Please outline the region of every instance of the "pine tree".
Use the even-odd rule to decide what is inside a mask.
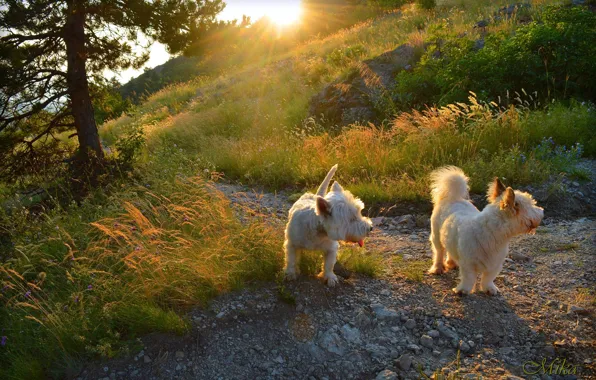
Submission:
[[[183,51],[189,44],[196,42],[215,21],[215,16],[225,8],[221,0],[30,0],[26,1],[0,0],[0,159],[3,172],[9,157],[18,165],[32,165],[36,152],[43,149],[42,141],[50,141],[58,132],[75,129],[79,146],[77,158],[87,162],[91,156],[102,160],[103,153],[94,116],[92,86],[104,83],[106,70],[117,71],[131,67],[140,68],[149,59],[148,46],[139,54],[134,47],[141,43],[142,35],[165,44],[172,54]]]

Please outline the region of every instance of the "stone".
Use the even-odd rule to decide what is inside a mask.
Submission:
[[[327,351],[341,356],[345,354],[346,349],[339,335],[335,332],[333,328],[331,328],[325,332],[321,338],[320,342],[320,346]]]
[[[408,319],[405,324],[405,327],[410,330],[415,328],[416,326],[416,321],[413,319]]]
[[[380,320],[392,320],[397,319],[399,318],[399,314],[395,310],[386,308],[381,304],[377,303],[375,304],[371,304],[371,308],[373,311],[376,317]]]
[[[466,353],[469,352],[471,348],[468,343],[462,340],[459,343],[459,348],[462,352]]]
[[[366,311],[362,310],[356,315],[355,319],[355,323],[358,327],[362,328],[366,328],[370,326],[372,322],[370,314]]]
[[[412,363],[412,359],[410,355],[404,354],[399,359],[399,365],[402,370],[407,371],[410,369]]]
[[[589,311],[586,309],[582,307],[575,305],[570,305],[568,309],[568,314],[574,314],[585,315],[589,314]]]
[[[318,94],[311,99],[309,110],[309,116],[319,119],[330,125],[346,126],[359,121],[373,122],[380,118],[374,106],[375,101],[381,95],[395,86],[395,74],[409,64],[415,57],[415,47],[405,44],[372,59],[366,60],[361,63],[359,69],[344,79],[340,79],[327,86]]]
[[[511,259],[517,262],[527,262],[531,260],[530,256],[524,254],[519,252],[511,252],[509,256],[510,256]]]
[[[372,222],[374,227],[381,226],[379,225],[383,224],[385,218],[383,217],[376,217],[371,219]]]
[[[346,324],[340,329],[340,332],[343,337],[348,343],[355,344],[360,344],[361,342],[360,336],[361,334],[358,328],[353,327],[353,328],[349,326],[351,325]]]
[[[175,355],[176,360],[180,361],[181,360],[185,357],[185,353],[182,351],[177,351],[176,350]]]
[[[426,334],[429,336],[433,338],[437,338],[437,340],[440,336],[440,332],[437,330],[431,330]]]
[[[420,339],[420,344],[425,347],[430,348],[432,348],[434,344],[433,338],[427,335],[423,335]]]
[[[394,372],[388,369],[386,369],[382,371],[376,376],[375,380],[397,380],[398,378],[397,374]]]
[[[143,358],[144,363],[148,364],[149,363],[152,361],[150,357],[148,355],[144,355]]]

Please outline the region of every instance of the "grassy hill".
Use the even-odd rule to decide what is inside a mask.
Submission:
[[[332,164],[339,163],[338,179],[368,204],[428,198],[428,172],[441,164],[461,165],[472,178],[473,191],[481,191],[492,176],[506,177],[508,184],[538,183],[557,171],[573,172],[575,163],[581,156],[594,156],[596,113],[592,105],[563,97],[554,100],[541,88],[512,89],[508,100],[488,102],[480,92],[463,101],[437,108],[405,109],[406,103],[396,93],[380,94],[379,111],[385,113],[385,123],[337,128],[325,126],[307,116],[310,99],[332,81],[354,74],[363,60],[373,58],[406,43],[414,47],[420,60],[401,90],[428,89],[430,68],[442,75],[451,70],[446,61],[433,61],[429,41],[453,41],[453,52],[469,50],[456,48],[484,38],[491,53],[490,35],[510,36],[524,24],[526,17],[539,19],[549,1],[533,1],[533,6],[515,17],[494,17],[502,5],[489,1],[447,0],[432,11],[420,10],[412,5],[329,36],[300,44],[289,52],[266,55],[243,51],[216,75],[202,76],[199,71],[192,80],[162,89],[126,115],[101,126],[101,137],[116,156],[136,156],[135,168],[129,175],[90,195],[81,205],[57,203],[34,214],[22,204],[14,204],[2,218],[9,230],[3,232],[1,279],[2,285],[0,378],[36,378],[76,373],[82,359],[100,356],[112,356],[130,349],[139,335],[153,331],[184,332],[188,325],[182,316],[187,307],[204,303],[219,293],[264,280],[274,280],[282,265],[282,226],[271,226],[264,215],[248,222],[239,220],[228,199],[214,187],[210,179],[221,178],[273,189],[289,188],[298,191],[316,186]],[[492,20],[488,28],[473,28],[482,19]],[[431,95],[441,95],[443,81]],[[443,62],[446,66],[428,66],[435,62]]]

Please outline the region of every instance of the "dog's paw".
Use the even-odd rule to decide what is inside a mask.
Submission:
[[[499,289],[493,284],[489,284],[489,285],[485,287],[481,287],[481,291],[493,296],[497,295],[499,293]]]
[[[428,271],[429,274],[438,275],[442,274],[445,272],[445,268],[442,265],[438,266],[433,265]]]
[[[457,295],[463,296],[461,295],[466,295],[470,294],[470,291],[466,289],[460,288],[458,285],[458,287],[451,289],[453,290],[451,291]]]
[[[449,259],[446,260],[445,265],[447,271],[449,270],[458,268],[458,264],[453,260],[449,258]]]
[[[338,277],[333,273],[328,273],[330,274],[321,274],[320,276],[327,285],[327,286],[332,287],[339,283]]]

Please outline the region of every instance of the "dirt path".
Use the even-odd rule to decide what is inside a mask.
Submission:
[[[467,379],[485,378],[580,379],[596,378],[596,328],[594,311],[596,304],[596,220],[587,218],[563,221],[546,218],[535,236],[520,236],[511,244],[511,254],[496,282],[502,293],[495,297],[477,294],[459,298],[449,291],[456,283],[456,272],[437,277],[421,274],[430,264],[427,216],[402,215],[375,219],[378,228],[368,240],[366,249],[383,254],[385,272],[378,280],[344,271],[341,285],[330,290],[313,277],[302,277],[296,282],[286,284],[286,290],[294,296],[295,304],[285,302],[280,298],[277,284],[266,284],[260,288],[229,294],[214,300],[208,309],[197,309],[190,313],[192,332],[183,337],[155,334],[142,339],[144,349],[133,356],[90,365],[79,375],[79,379],[277,379],[298,378],[321,379],[414,379],[430,377],[437,371]],[[236,186],[217,185],[233,202],[256,212],[271,215],[283,226],[290,204],[286,194],[258,194]]]

